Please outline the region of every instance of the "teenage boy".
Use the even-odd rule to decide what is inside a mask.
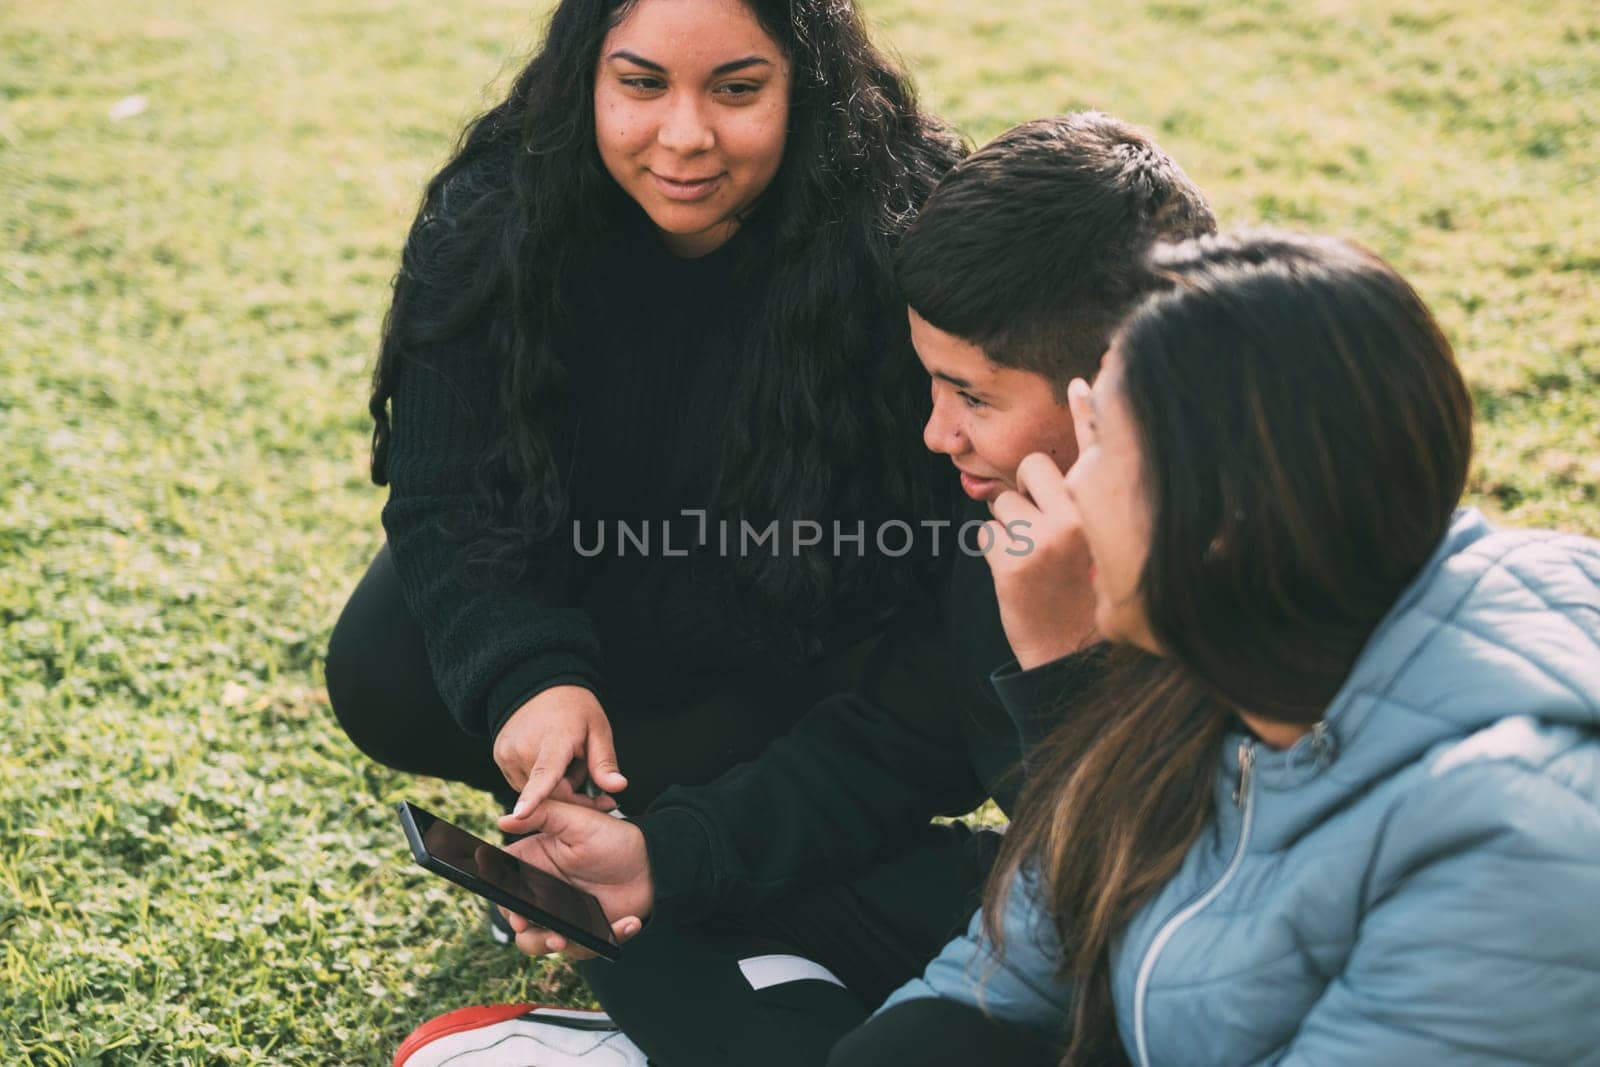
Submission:
[[[1076,451],[1065,389],[1074,377],[1091,377],[1121,314],[1133,301],[1137,266],[1153,243],[1209,233],[1215,223],[1200,191],[1146,135],[1106,115],[1087,113],[1031,122],[1010,130],[954,168],[933,193],[899,250],[897,270],[909,307],[913,342],[931,380],[933,405],[924,441],[952,459],[977,518],[988,519],[986,564],[966,554],[949,531],[952,564],[938,617],[907,625],[880,645],[863,691],[830,698],[756,760],[703,787],[671,789],[631,822],[576,805],[547,801],[530,820],[541,832],[512,850],[596,895],[624,938],[637,932],[618,963],[583,962],[581,972],[626,1038],[597,1018],[519,1006],[454,1012],[419,1029],[396,1058],[397,1067],[422,1067],[447,1051],[457,1066],[577,1064],[602,1046],[625,1062],[673,1067],[714,1064],[821,1064],[830,1047],[962,929],[977,903],[999,836],[929,819],[968,812],[989,796],[1009,812],[1020,786],[1016,770],[1029,746],[1099,674],[1092,632],[1093,595],[1070,509],[1034,506],[1057,494]],[[1048,1055],[1033,1036],[1004,1032],[976,1013],[938,1003],[928,1018],[895,1017],[925,1035],[926,1065]],[[531,954],[570,950],[565,940],[513,918],[518,947]],[[885,855],[922,826],[917,845]]]

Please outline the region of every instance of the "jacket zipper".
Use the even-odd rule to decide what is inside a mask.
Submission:
[[[1236,806],[1242,806],[1243,813],[1239,840],[1229,864],[1220,877],[1202,896],[1181,910],[1161,927],[1142,960],[1136,979],[1134,1007],[1134,1027],[1139,1067],[1150,1067],[1147,1044],[1145,1008],[1150,978],[1159,955],[1179,929],[1217,897],[1234,877],[1242,863],[1252,826],[1256,792],[1251,788],[1254,757],[1254,742],[1243,741],[1239,749],[1239,778],[1233,796]]]

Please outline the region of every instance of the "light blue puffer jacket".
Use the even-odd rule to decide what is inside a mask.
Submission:
[[[1216,814],[1169,885],[1132,920],[1113,952],[1113,992],[1123,1044],[1138,1065],[1337,1064],[1600,1064],[1600,544],[1568,535],[1495,531],[1473,510],[1459,513],[1434,558],[1377,629],[1317,732],[1282,752],[1235,733],[1225,744],[1215,788]],[[1019,879],[1004,917],[1008,948],[1002,963],[987,950],[977,922],[884,1006],[932,995],[978,1004],[999,1018],[1058,1032],[1070,992],[1053,978],[1059,948],[1026,879]]]

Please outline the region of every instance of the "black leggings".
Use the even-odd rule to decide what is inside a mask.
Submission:
[[[504,804],[516,798],[492,758],[492,739],[471,737],[453,720],[434,683],[423,635],[403,599],[398,576],[386,545],[376,556],[345,607],[331,635],[326,668],[328,695],[339,723],[356,747],[378,763],[403,771],[462,782],[495,795]],[[647,702],[609,694],[603,702],[613,730],[620,766],[631,786],[619,799],[626,811],[642,811],[667,785],[707,783],[732,766],[755,757],[774,738],[786,732],[821,696],[856,685],[870,642],[807,669],[799,679],[732,678],[717,691],[692,702],[658,698]]]

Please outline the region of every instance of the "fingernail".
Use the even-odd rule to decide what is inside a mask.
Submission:
[[[516,819],[524,818],[528,812],[528,805],[526,801],[519,801],[515,806],[512,813],[512,817]]]

